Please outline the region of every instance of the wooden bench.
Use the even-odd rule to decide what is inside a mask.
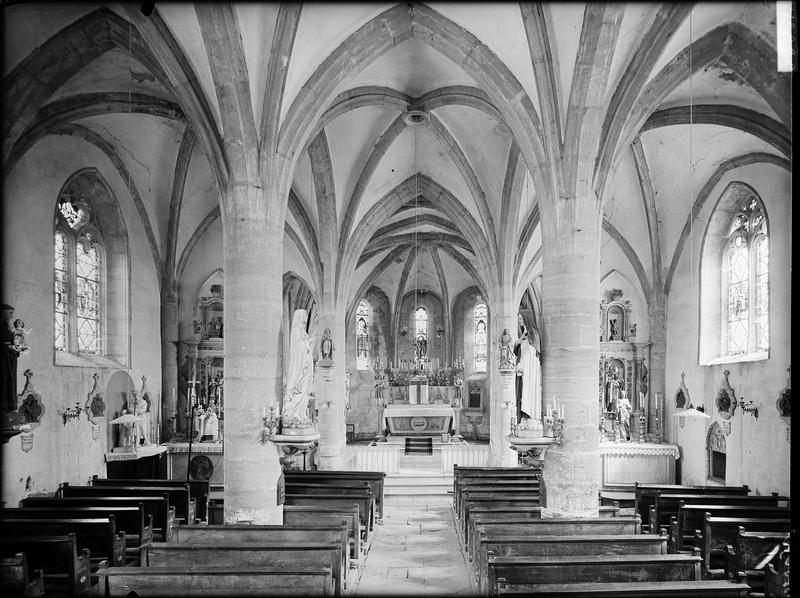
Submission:
[[[650,530],[649,513],[657,494],[689,494],[696,495],[703,494],[739,496],[749,495],[750,490],[746,485],[740,486],[700,486],[653,484],[641,484],[637,482],[634,486],[634,503],[635,513],[641,515],[643,530]]]
[[[725,554],[727,550],[727,546],[736,540],[740,527],[744,527],[746,530],[764,532],[788,533],[791,525],[790,519],[770,519],[713,517],[706,514],[702,530],[696,532],[695,544],[699,549],[703,559],[704,575],[711,578],[723,578],[725,574]]]
[[[501,538],[505,536],[557,536],[580,535],[616,535],[623,534],[632,535],[641,533],[641,523],[638,517],[628,518],[570,518],[548,519],[521,519],[497,522],[492,520],[475,526],[475,531],[468,549],[469,561],[474,560],[474,550],[482,538]]]
[[[332,573],[330,567],[319,566],[311,567],[261,567],[249,569],[238,569],[214,566],[198,570],[172,567],[112,567],[98,570],[107,598],[128,598],[133,591],[137,597],[161,597],[171,595],[207,597],[250,596],[333,596]]]
[[[672,517],[670,521],[668,547],[670,553],[691,550],[694,546],[695,531],[701,528],[704,522],[705,512],[715,517],[783,518],[789,518],[791,510],[787,507],[778,507],[774,506],[760,507],[727,504],[723,505],[705,504],[688,504],[681,500],[678,510],[678,515]]]
[[[293,543],[283,542],[259,543],[215,543],[205,544],[169,543],[155,543],[142,547],[142,565],[148,567],[171,568],[186,568],[194,570],[226,566],[232,569],[256,569],[262,567],[283,568],[325,566],[331,568],[334,596],[340,596],[344,589],[344,572],[342,565],[341,545],[335,542],[330,543],[310,542]]]
[[[487,586],[490,595],[497,595],[499,582],[510,584],[559,584],[589,582],[613,582],[694,581],[701,580],[701,561],[700,556],[660,554],[655,555],[554,556],[550,557],[491,557],[488,562]],[[534,588],[534,596],[538,593]]]
[[[466,530],[463,539],[464,547],[468,545],[469,540],[473,535],[474,526],[476,521],[496,521],[526,519],[541,519],[541,506],[514,506],[510,507],[498,506],[494,504],[477,506],[473,502],[465,512],[463,526]],[[599,512],[599,517],[619,517],[619,507],[601,506]]]
[[[204,526],[182,526],[176,529],[174,542],[195,544],[224,543],[258,543],[265,544],[273,542],[292,544],[297,543],[312,542],[328,544],[335,543],[341,547],[342,551],[343,567],[349,567],[347,526],[343,525],[337,526],[321,526],[257,525],[242,526],[232,525],[208,525]]]
[[[756,508],[774,506],[788,506],[788,498],[776,495],[766,496],[722,495],[702,494],[667,494],[654,496],[654,501],[650,508],[648,519],[650,523],[649,531],[653,533],[661,533],[662,528],[668,531],[672,517],[677,516],[681,502],[687,504],[701,504],[743,506]]]
[[[495,479],[479,478],[467,478],[460,480],[455,489],[454,496],[454,506],[457,514],[460,514],[463,493],[466,491],[489,487],[494,487],[499,492],[509,489],[526,488],[534,489],[537,495],[539,492],[540,481],[537,476],[536,478],[499,478]]]
[[[564,556],[591,556],[621,554],[648,555],[666,554],[666,538],[647,534],[621,534],[617,535],[532,536],[508,536],[487,538],[481,537],[475,551],[474,570],[480,594],[485,595],[490,590],[486,587],[489,559],[495,557],[514,557],[518,556],[539,557]]]
[[[734,545],[726,545],[725,564],[726,579],[737,582],[746,583],[750,588],[752,592],[764,592],[765,567],[757,568],[773,551],[779,552],[783,543],[789,539],[787,534],[773,534],[761,532],[747,532],[744,527],[740,527]]]
[[[90,560],[93,572],[103,559],[113,566],[124,566],[126,553],[125,532],[116,532],[115,517],[112,515],[105,518],[52,518],[2,519],[1,523],[4,534],[16,536],[32,535],[36,536],[63,535],[75,533],[79,549],[88,549],[90,553]]]
[[[143,496],[109,497],[59,497],[38,496],[24,498],[19,505],[23,507],[39,507],[62,508],[98,506],[115,510],[120,507],[137,507],[143,510],[144,516],[152,516],[152,535],[154,540],[161,541],[169,541],[174,528],[175,512],[174,508],[169,506],[169,502],[166,496],[160,498]]]
[[[59,486],[58,494],[63,497],[116,497],[139,496],[162,497],[166,495],[170,506],[175,508],[175,523],[194,523],[196,515],[196,505],[194,499],[190,498],[188,485],[184,484],[181,488],[159,487],[123,486],[75,486],[65,483]]]
[[[383,517],[384,493],[385,472],[363,471],[341,471],[335,470],[313,471],[299,471],[293,470],[284,473],[286,483],[298,481],[305,481],[362,480],[367,481],[374,495],[375,507],[375,517],[381,521]]]
[[[639,598],[646,596],[648,598],[748,598],[747,585],[721,581],[705,580],[697,581],[601,583],[530,584],[499,584],[498,595],[534,595],[538,598],[622,598],[626,597]]]
[[[770,598],[788,598],[790,589],[789,566],[790,548],[789,543],[784,543],[780,550],[766,558],[761,562],[757,568],[764,570],[765,580],[765,595]]]
[[[359,513],[358,506],[354,504],[350,510],[335,507],[292,505],[284,505],[283,511],[284,515],[283,524],[291,526],[305,526],[334,525],[338,526],[344,523],[348,529],[348,542],[350,546],[350,558],[356,560],[360,558],[362,547],[360,540],[359,525]]]
[[[123,478],[102,478],[96,475],[91,480],[91,485],[96,486],[125,486],[148,487],[183,488],[187,483],[185,480],[171,480],[148,478],[122,479]],[[189,480],[188,483],[190,497],[195,500],[195,520],[206,521],[208,514],[207,510],[210,491],[210,484],[209,480]]]
[[[505,480],[539,480],[542,472],[541,468],[522,468],[518,467],[510,468],[481,468],[461,467],[455,464],[453,475],[454,476],[453,485],[454,505],[456,496],[459,494],[459,486],[463,483],[470,481],[484,481],[488,483]]]
[[[367,542],[374,527],[374,496],[371,490],[359,493],[353,492],[346,494],[285,494],[285,505],[340,507],[347,509],[351,508],[353,504],[357,504],[359,508],[359,521],[362,532],[362,541]]]
[[[3,534],[0,538],[0,557],[8,557],[15,556],[19,553],[25,553],[29,568],[43,570],[45,594],[58,594],[77,595],[89,589],[90,585],[90,563],[88,550],[79,550],[76,535],[72,533],[65,535],[49,535],[35,536],[31,535],[15,536]]]
[[[26,553],[18,553],[13,556],[9,556],[0,558],[0,589],[4,597],[23,598],[41,597],[44,593],[44,581],[42,569],[34,570],[28,569]]]
[[[86,506],[88,507],[50,508],[43,508],[33,507],[0,509],[0,521],[12,521],[16,519],[69,519],[102,518],[115,517],[116,532],[125,532],[126,556],[126,565],[134,565],[139,563],[139,545],[153,541],[152,532],[152,515],[144,515],[144,509],[139,506],[120,507]]]

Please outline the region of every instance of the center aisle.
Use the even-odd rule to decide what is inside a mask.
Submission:
[[[460,549],[452,514],[452,494],[419,497],[419,504],[401,504],[405,501],[387,498],[384,507],[384,526],[376,526],[374,539],[365,560],[360,579],[354,593],[355,596],[423,595],[432,596],[473,595],[463,554]]]

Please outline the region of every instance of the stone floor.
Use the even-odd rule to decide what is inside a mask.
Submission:
[[[393,504],[391,497],[387,497],[384,507],[384,521],[382,526],[376,526],[374,538],[361,570],[361,574],[352,594],[359,597],[376,596],[472,596],[473,591],[464,557],[456,534],[452,511],[452,495],[413,497],[417,504]]]

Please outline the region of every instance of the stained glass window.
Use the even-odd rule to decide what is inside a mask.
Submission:
[[[100,259],[98,249],[89,236],[83,236],[77,246],[76,259],[77,297],[77,328],[78,350],[85,353],[99,353],[100,345]]]
[[[415,360],[427,360],[427,329],[428,317],[426,309],[422,307],[418,307],[415,312]]]
[[[483,303],[478,303],[474,309],[474,366],[475,372],[487,372],[487,306]]]
[[[369,369],[369,346],[368,331],[369,309],[366,303],[362,301],[359,304],[356,313],[356,347],[357,369]]]
[[[725,295],[726,317],[725,321],[726,355],[743,354],[754,351],[766,351],[769,347],[768,252],[767,225],[763,206],[756,197],[750,195],[739,201],[728,232],[728,241],[723,264],[726,282]]]
[[[54,343],[56,350],[66,351],[68,347],[68,321],[67,314],[68,308],[67,259],[67,244],[65,235],[60,231],[55,232],[54,278]]]

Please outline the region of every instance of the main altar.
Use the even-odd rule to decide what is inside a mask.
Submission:
[[[387,406],[384,411],[384,416],[391,434],[402,435],[440,435],[448,432],[456,417],[454,408],[449,405],[415,404],[400,405],[393,404]]]

